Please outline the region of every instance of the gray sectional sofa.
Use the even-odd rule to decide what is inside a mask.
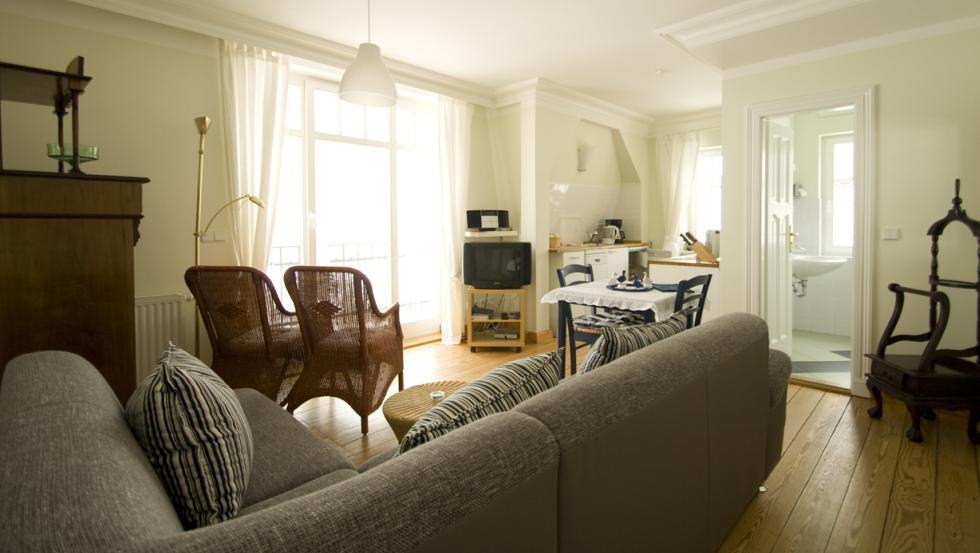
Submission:
[[[457,552],[715,551],[780,456],[789,360],[779,353],[770,357],[766,324],[755,316],[727,315],[562,383],[503,414],[491,416],[397,457],[383,456],[359,468],[351,465],[341,452],[312,435],[290,415],[253,390],[237,390],[252,429],[255,457],[244,510],[237,518],[202,529],[184,531],[156,475],[127,427],[120,405],[98,372],[81,358],[60,351],[22,355],[7,366],[0,389],[0,551],[125,551],[175,553],[204,551]]]

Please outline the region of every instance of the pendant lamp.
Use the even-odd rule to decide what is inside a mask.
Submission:
[[[368,0],[368,42],[360,44],[355,58],[342,77],[339,90],[339,95],[342,100],[366,106],[391,107],[396,103],[397,96],[394,82],[382,59],[380,48],[371,42],[370,15],[370,0]]]

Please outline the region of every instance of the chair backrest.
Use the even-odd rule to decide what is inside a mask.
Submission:
[[[706,274],[678,282],[677,293],[675,298],[674,313],[678,312],[686,308],[694,308],[687,312],[687,327],[690,328],[700,325],[712,275]]]
[[[332,337],[349,344],[359,344],[362,349],[365,345],[366,328],[375,317],[380,314],[369,279],[359,270],[346,267],[306,266],[296,266],[286,270],[284,277],[286,288],[295,306],[307,350],[315,352],[327,337]]]
[[[242,266],[191,266],[185,273],[185,281],[195,299],[215,353],[230,355],[254,352],[255,345],[260,339],[268,349],[271,344],[270,320],[272,311],[277,309],[285,311],[268,276],[260,270]]]
[[[593,271],[591,265],[570,264],[556,270],[558,278],[559,284],[562,287],[579,284],[587,282],[592,282],[594,279]],[[570,281],[569,276],[575,276],[582,275],[582,277]]]

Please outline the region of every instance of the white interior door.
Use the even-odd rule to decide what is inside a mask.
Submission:
[[[793,169],[793,131],[790,127],[768,119],[764,122],[766,146],[763,153],[763,175],[766,197],[764,261],[766,279],[764,311],[769,328],[770,347],[792,354],[792,258],[791,254],[793,214],[792,193]]]

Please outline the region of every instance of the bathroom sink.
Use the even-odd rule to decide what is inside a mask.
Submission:
[[[849,259],[845,257],[828,256],[808,255],[793,255],[792,264],[792,271],[794,276],[799,279],[804,280],[830,272],[844,264]]]

